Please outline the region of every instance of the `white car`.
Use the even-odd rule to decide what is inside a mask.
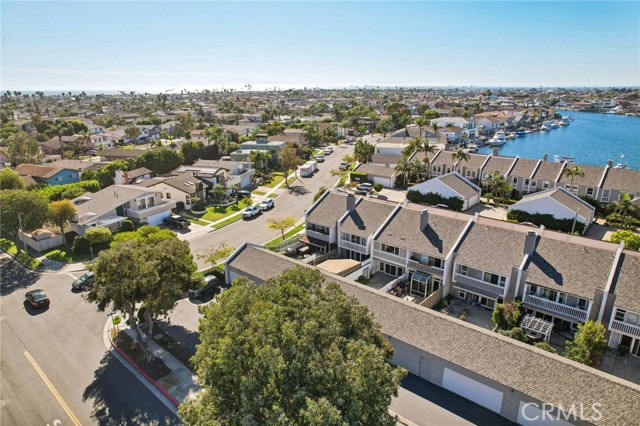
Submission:
[[[317,154],[316,157],[315,156],[317,162],[324,162],[324,155],[322,154]]]
[[[245,209],[242,215],[243,219],[248,219],[260,214],[261,213],[261,209],[259,206],[255,205],[256,206],[250,206]]]
[[[339,170],[348,170],[350,165],[348,162],[344,161],[342,162],[341,162],[339,166]]]
[[[333,153],[333,148],[329,146],[330,147],[325,148],[325,155],[329,155]]]
[[[269,209],[274,207],[274,203],[273,199],[269,198],[266,198],[268,199],[264,199],[259,205],[259,208],[263,211],[269,210]]]
[[[373,184],[369,183],[361,183],[356,186],[356,189],[361,190],[367,191],[371,191],[373,188]]]

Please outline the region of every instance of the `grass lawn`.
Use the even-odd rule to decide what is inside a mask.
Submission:
[[[286,232],[285,233],[285,240],[291,237],[304,229],[305,225],[306,224],[301,224],[297,226]],[[278,237],[277,237],[265,244],[265,247],[270,248],[268,247],[274,246],[278,244],[283,241],[282,237],[280,236]]]
[[[256,195],[261,196],[266,194],[267,193],[262,191],[256,190],[255,190],[251,192],[253,194],[251,195]]]
[[[214,225],[213,226],[214,229],[218,229],[225,226],[235,222],[242,219],[242,215],[237,215],[237,216],[229,218],[225,220]]]
[[[202,220],[190,218],[187,219],[192,223],[194,223],[202,226],[206,226],[210,224],[210,222],[207,222]]]
[[[7,239],[3,238],[0,238],[0,247],[7,252],[12,255],[16,255],[17,253],[17,248],[15,244],[11,241]]]
[[[240,211],[251,204],[251,200],[243,199],[237,204],[232,205],[225,207],[209,207],[207,213],[201,216],[201,219],[207,220],[213,222],[220,220],[232,214]]]
[[[87,261],[91,259],[91,254],[78,254],[71,251],[70,248],[54,248],[43,252],[43,255],[47,258],[54,261],[70,263],[82,262]]]
[[[272,172],[270,176],[270,180],[266,181],[264,181],[266,182],[261,184],[261,186],[271,188],[275,187],[278,184],[283,181],[284,177],[282,173],[283,172]]]
[[[38,259],[34,258],[27,254],[21,249],[19,250],[13,242],[9,240],[4,238],[0,238],[0,247],[6,251],[10,254],[16,257],[16,259],[28,267],[32,269],[38,269],[42,266],[42,262]]]

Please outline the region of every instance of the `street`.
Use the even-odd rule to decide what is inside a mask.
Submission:
[[[2,263],[2,285],[0,291],[0,361],[1,369],[0,424],[5,425],[48,425],[153,425],[178,424],[179,420],[116,359],[106,351],[103,341],[103,331],[107,317],[83,299],[81,294],[69,291],[74,277],[69,274],[38,274],[24,269],[15,262]],[[35,310],[24,305],[24,292],[37,288],[43,288],[51,301],[49,309]]]

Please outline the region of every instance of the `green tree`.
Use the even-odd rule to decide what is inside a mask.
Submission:
[[[570,186],[573,187],[573,183],[574,179],[576,176],[580,177],[584,177],[585,173],[582,171],[580,167],[576,165],[576,166],[564,168],[561,175],[570,177]]]
[[[633,225],[631,221],[627,221],[628,217],[632,216],[640,210],[634,203],[635,200],[627,193],[622,193],[619,200],[618,200],[613,203],[614,211],[620,220],[621,223],[624,228],[631,229]]]
[[[625,241],[625,248],[633,250],[640,250],[640,234],[635,233],[629,230],[620,230],[613,233],[610,238],[610,241],[616,243],[620,243],[620,241]]]
[[[54,201],[49,204],[50,212],[50,221],[55,225],[59,227],[61,232],[61,235],[65,235],[64,229],[65,225],[75,217],[76,213],[76,209],[73,203],[69,200],[62,200],[60,201]],[[64,242],[65,246],[68,244],[65,237]]]
[[[221,243],[217,248],[213,249],[201,254],[198,254],[198,258],[199,258],[210,264],[215,267],[220,263],[224,261],[235,252],[236,248],[232,246],[227,245],[226,243]]]
[[[95,285],[86,298],[91,302],[96,304],[99,311],[104,312],[106,308],[127,313],[131,329],[135,332],[136,341],[150,360],[153,356],[148,347],[148,340],[153,334],[154,321],[161,316],[165,316],[175,307],[176,303],[188,289],[196,287],[197,281],[194,277],[197,268],[190,252],[188,243],[171,237],[149,243],[141,239],[128,240],[113,245],[110,249],[101,251],[91,268],[95,276]],[[142,336],[137,325],[137,306],[141,304],[145,307],[143,316],[146,328],[146,337]]]
[[[316,194],[314,195],[313,202],[316,202],[323,194],[327,192],[327,188],[323,186],[321,186],[318,190]]]
[[[455,163],[459,163],[463,161],[467,163],[470,159],[470,155],[463,149],[459,148],[451,154],[452,161],[454,162],[454,171],[456,167],[457,169],[457,164]]]
[[[213,141],[216,145],[220,143],[225,130],[221,126],[215,125],[207,127],[204,131],[204,135],[207,140],[208,145]]]
[[[533,344],[533,346],[551,353],[557,353],[557,350],[547,342],[537,342]]]
[[[153,148],[155,149],[149,150],[136,159],[136,167],[146,167],[158,175],[167,173],[175,169],[184,163],[184,157],[181,153],[169,148]]]
[[[506,205],[506,200],[511,192],[512,188],[507,179],[503,175],[496,171],[490,175],[489,180],[489,190],[490,198],[494,200],[499,199],[505,200],[505,207]]]
[[[354,151],[354,155],[356,159],[362,163],[368,162],[371,157],[375,152],[375,147],[362,139],[358,139],[355,146]]]
[[[125,134],[128,139],[132,142],[135,143],[135,142],[141,133],[140,128],[134,125],[130,125],[125,128]]]
[[[97,180],[101,188],[104,188],[114,184],[115,172],[119,170],[122,171],[128,171],[134,168],[135,160],[131,159],[129,160],[116,160],[101,167],[94,171],[88,170],[83,173],[81,178],[83,181],[90,180]]]
[[[194,128],[195,124],[195,121],[190,113],[179,114],[176,118],[176,131],[179,136],[188,137],[190,138],[191,132]]]
[[[9,167],[4,167],[0,172],[0,190],[18,190],[25,189],[26,185],[22,177],[16,173]]]
[[[92,228],[86,231],[83,237],[88,241],[90,245],[105,244],[112,242],[113,237],[112,233],[110,229],[105,227],[99,227],[95,228]]]
[[[440,115],[437,110],[433,109],[426,109],[422,115],[429,120],[432,120],[440,117]]]
[[[578,325],[578,330],[574,337],[573,341],[567,341],[565,344],[565,356],[568,358],[586,365],[590,365],[603,353],[606,346],[606,329],[601,323],[591,320]]]
[[[402,187],[406,187],[411,171],[411,163],[404,159],[397,162],[395,169],[398,177],[402,179]]]
[[[285,183],[286,186],[289,187],[288,176],[291,170],[296,170],[299,165],[303,163],[303,161],[297,154],[296,148],[291,145],[286,145],[280,152],[280,164],[284,173]]]
[[[416,120],[416,124],[418,125],[419,129],[419,133],[418,137],[423,138],[424,136],[422,129],[430,124],[430,119],[426,117],[422,116],[418,118]]]
[[[526,343],[528,340],[526,336],[526,335],[521,327],[513,327],[513,328],[506,330],[499,330],[498,333],[507,337]]]
[[[395,425],[396,421],[389,413],[389,406],[406,371],[390,364],[393,350],[366,307],[360,306],[337,285],[331,282],[323,289],[321,273],[305,267],[286,271],[258,286],[243,278],[236,279],[231,288],[222,294],[218,302],[205,306],[199,328],[201,343],[197,349],[194,361],[204,389],[195,400],[187,402],[180,407],[181,416],[187,425],[319,425]]]
[[[510,303],[496,304],[492,313],[491,319],[493,323],[497,325],[499,328],[504,330],[513,328],[519,326],[519,320],[522,314],[521,306],[521,302],[517,301],[516,302]]]
[[[277,230],[281,231],[283,241],[285,238],[284,230],[285,230],[294,226],[296,222],[296,218],[289,216],[284,217],[274,218],[272,217],[267,219],[267,227],[270,229]]]
[[[376,126],[376,132],[381,133],[382,133],[384,138],[386,138],[387,133],[390,133],[394,128],[394,124],[390,118],[386,118],[379,121]]]
[[[193,164],[196,160],[200,159],[200,155],[203,150],[204,146],[203,142],[197,141],[189,141],[191,142],[186,142],[181,145],[181,151],[184,158],[184,163],[188,165]]]
[[[411,179],[415,182],[421,182],[421,177],[428,174],[428,169],[426,165],[421,161],[416,158],[410,163],[410,169],[409,167],[410,172],[409,174]]]
[[[391,120],[393,124],[394,128],[398,128],[402,127],[407,124],[411,117],[411,113],[408,107],[404,103],[396,102],[392,102],[387,105],[386,110],[386,114]],[[408,116],[409,120],[406,119]]]
[[[228,196],[226,190],[226,189],[223,185],[217,184],[212,187],[212,188],[209,193],[212,199],[213,204],[221,204],[225,202],[227,200]]]
[[[7,153],[9,157],[14,163],[19,164],[27,163],[32,164],[37,164],[42,160],[43,156],[40,146],[36,139],[29,136],[24,131],[20,131],[8,137],[6,144],[7,144]]]
[[[271,153],[265,150],[255,150],[250,153],[250,158],[253,162],[255,170],[266,170],[267,165],[271,158]]]
[[[21,227],[24,232],[32,231],[41,227],[48,220],[50,213],[48,199],[44,196],[38,193],[24,190],[4,190],[0,192],[0,211],[2,214],[2,227],[4,231],[8,231],[14,234],[16,243],[18,243],[17,232]]]

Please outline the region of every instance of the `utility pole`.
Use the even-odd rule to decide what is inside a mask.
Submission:
[[[23,224],[22,226],[21,214],[19,213],[17,213],[19,222],[20,232],[22,235],[22,240],[25,252],[25,254],[28,254],[28,252],[25,238],[24,237]],[[18,238],[20,239],[19,235]]]

